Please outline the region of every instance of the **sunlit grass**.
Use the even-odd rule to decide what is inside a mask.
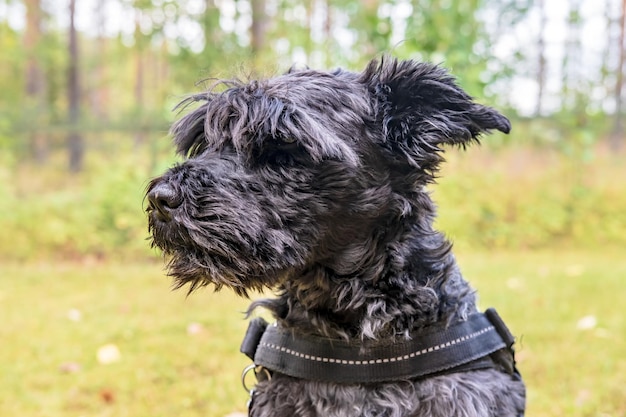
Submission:
[[[246,326],[242,312],[248,303],[226,291],[216,294],[206,289],[187,297],[183,291],[172,292],[160,264],[127,264],[109,263],[74,263],[0,264],[0,416],[127,416],[134,417],[187,416],[220,417],[232,412],[245,410],[246,394],[239,383],[240,372],[249,361],[237,351]],[[481,308],[495,306],[519,339],[518,348],[519,364],[529,388],[528,416],[626,416],[626,318],[624,314],[626,261],[620,251],[575,252],[554,250],[541,252],[457,252],[463,272],[479,291]],[[119,360],[107,364],[97,360],[98,349],[107,344],[116,345],[120,353]]]
[[[172,293],[159,265],[81,264],[31,264],[0,266],[2,281],[0,300],[3,324],[0,328],[0,416],[60,416],[71,415],[106,416],[219,416],[244,407],[246,396],[240,384],[239,374],[248,361],[238,352],[238,344],[246,325],[242,312],[248,303],[225,292],[216,296],[207,291],[186,298],[184,292]],[[116,344],[121,354],[118,362],[100,364],[96,356],[99,348],[108,344]]]
[[[556,250],[537,253],[463,253],[458,257],[466,276],[479,291],[479,298],[482,308],[495,306],[518,338],[518,360],[528,387],[528,416],[626,416],[626,317],[624,310],[626,299],[626,260],[621,249],[599,249],[595,252]]]

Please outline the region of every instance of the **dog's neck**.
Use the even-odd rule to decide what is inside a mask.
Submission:
[[[390,245],[384,259],[372,260],[359,268],[359,273],[340,275],[327,264],[314,264],[290,279],[286,280],[278,287],[278,299],[257,301],[252,307],[260,306],[271,309],[281,325],[299,332],[334,338],[371,340],[408,338],[409,333],[439,322],[453,322],[476,310],[474,292],[462,278],[448,244],[441,234],[434,233],[426,239],[413,239]]]

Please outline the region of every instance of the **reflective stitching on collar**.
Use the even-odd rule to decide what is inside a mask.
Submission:
[[[406,360],[455,345],[475,338],[483,334],[495,330],[494,326],[489,326],[470,334],[445,343],[427,348],[401,356],[389,358],[365,360],[349,360],[321,357],[302,353],[283,347],[271,343],[261,342],[260,346],[289,354],[296,357],[319,362],[337,363],[347,365],[370,365],[383,363],[396,362]]]

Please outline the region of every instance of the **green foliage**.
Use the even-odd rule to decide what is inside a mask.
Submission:
[[[465,247],[537,248],[563,245],[589,247],[626,244],[626,218],[619,213],[626,211],[626,195],[623,191],[623,185],[610,179],[623,177],[626,173],[619,160],[597,147],[589,149],[587,144],[583,143],[577,157],[564,157],[562,153],[543,148],[509,148],[488,152],[483,149],[469,149],[467,154],[453,152],[437,186],[433,187],[435,199],[440,207],[439,228],[447,233],[459,245]],[[589,154],[593,150],[599,155],[589,160]]]
[[[450,151],[438,184],[432,187],[434,198],[440,207],[437,227],[451,237],[457,246],[477,248],[540,248],[564,245],[572,247],[592,247],[610,245],[626,245],[626,195],[623,191],[623,183],[614,179],[626,177],[623,163],[597,146],[588,151],[587,145],[581,145],[580,157],[564,157],[561,151],[530,147],[490,149],[474,147],[465,151]],[[173,162],[166,137],[151,141],[151,150],[138,150],[131,145],[116,151],[108,158],[89,158],[87,171],[78,178],[67,178],[57,169],[37,170],[31,166],[4,165],[0,170],[0,209],[4,214],[0,220],[0,252],[4,258],[21,259],[95,257],[101,258],[148,257],[154,254],[149,248],[143,197],[149,178],[160,173]],[[593,159],[586,156],[592,151]]]
[[[89,171],[81,178],[66,178],[55,170],[46,171],[48,178],[29,178],[36,170],[32,167],[22,167],[15,172],[0,170],[4,179],[0,188],[0,208],[5,214],[0,221],[3,232],[0,237],[0,251],[3,257],[18,259],[104,257],[126,258],[147,257],[152,254],[147,241],[147,225],[143,205],[143,195],[151,174],[148,163],[138,161],[131,154],[117,156],[113,159],[89,160]]]
[[[452,0],[447,2],[415,0],[411,2],[413,12],[406,20],[406,39],[396,48],[398,55],[409,57],[416,56],[420,59],[442,64],[458,75],[463,86],[471,95],[482,94],[485,85],[481,79],[481,75],[486,69],[489,55],[475,52],[476,46],[489,44],[489,39],[480,20],[476,19],[467,19],[467,16],[476,16],[482,2],[478,0]]]
[[[319,67],[343,66],[357,70],[371,58],[388,51],[400,57],[430,60],[450,68],[467,91],[480,98],[500,92],[512,76],[533,72],[521,45],[513,45],[513,59],[495,59],[493,49],[502,35],[510,36],[534,9],[531,0],[472,0],[340,1],[304,2],[297,0],[265,1],[265,43],[252,57],[250,33],[251,1],[119,0],[115,3],[134,18],[131,27],[101,37],[91,29],[80,32],[80,71],[82,83],[82,120],[76,127],[87,142],[87,170],[74,178],[65,173],[64,151],[67,146],[67,33],[58,23],[59,15],[45,1],[41,38],[32,49],[45,79],[44,93],[25,95],[27,56],[24,46],[24,29],[14,27],[4,14],[0,16],[0,139],[0,225],[5,233],[0,236],[0,256],[7,258],[148,256],[145,217],[141,205],[147,178],[156,173],[155,166],[170,162],[171,151],[150,138],[164,135],[173,117],[170,109],[187,93],[207,87],[193,84],[209,77],[226,78],[250,74],[273,75],[289,67],[295,59]],[[569,79],[564,71],[562,108],[551,117],[516,121],[512,140],[499,136],[488,137],[490,154],[472,159],[455,155],[434,195],[441,204],[440,226],[460,244],[483,247],[542,247],[567,242],[572,245],[623,244],[625,239],[623,215],[626,208],[621,185],[613,179],[625,176],[614,159],[597,154],[608,125],[602,104],[588,91],[593,80]],[[568,18],[573,30],[584,23],[582,13]],[[22,2],[16,1],[6,6],[13,9]],[[485,172],[483,162],[495,166]],[[577,57],[572,48],[568,56]]]
[[[0,65],[0,153],[5,153],[13,147],[15,142],[11,136],[15,125],[15,120],[19,117],[20,111],[19,107],[14,104],[20,101],[23,87],[23,74],[24,58],[20,42],[19,34],[15,31],[5,22],[0,21],[0,56],[2,60],[2,65]]]

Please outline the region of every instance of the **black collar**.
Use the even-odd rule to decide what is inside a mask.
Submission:
[[[366,348],[362,345],[333,339],[303,335],[276,325],[269,325],[261,318],[252,319],[240,350],[251,358],[257,367],[303,379],[341,383],[371,383],[412,379],[440,373],[483,368],[494,364],[492,360],[482,360],[500,349],[507,352],[510,372],[515,372],[512,346],[514,338],[494,309],[489,309],[484,313],[474,313],[466,320],[441,329],[428,329],[412,334],[409,341],[391,344],[379,344]]]

